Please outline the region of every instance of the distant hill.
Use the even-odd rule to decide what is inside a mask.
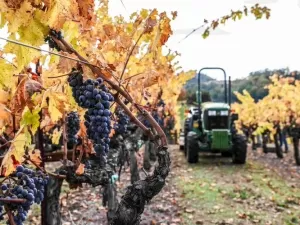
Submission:
[[[270,70],[268,69],[252,72],[246,77],[241,79],[237,79],[232,81],[232,92],[236,91],[241,92],[246,89],[256,101],[263,98],[268,94],[268,90],[264,89],[265,86],[270,83],[269,77],[276,73],[280,75],[284,75],[288,70],[286,67],[281,69]],[[205,74],[201,74],[201,88],[203,92],[209,92],[211,97],[212,101],[224,101],[224,81],[216,80],[212,78]],[[197,75],[194,76],[196,77],[188,81],[184,87],[186,94],[189,98],[196,93],[198,80],[197,79]],[[234,94],[232,94],[232,102],[237,100]],[[300,72],[297,72],[296,79],[300,79]]]

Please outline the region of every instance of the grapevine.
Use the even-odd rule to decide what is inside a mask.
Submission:
[[[195,71],[184,72],[179,69],[173,61],[179,54],[170,52],[166,55],[161,52],[172,32],[170,23],[175,17],[170,19],[165,12],[160,13],[155,9],[151,11],[145,10],[133,14],[128,21],[121,17],[111,18],[108,13],[108,1],[103,1],[96,8],[93,1],[35,1],[25,0],[1,4],[2,19],[1,28],[7,25],[10,35],[3,48],[3,57],[10,53],[15,57],[12,64],[1,59],[0,66],[4,70],[0,77],[0,120],[1,150],[6,151],[2,159],[1,174],[8,180],[14,180],[28,192],[33,188],[34,200],[30,194],[22,193],[23,198],[0,201],[4,204],[10,224],[18,224],[24,220],[25,213],[32,202],[43,202],[42,213],[43,223],[53,220],[45,211],[46,200],[45,193],[55,196],[46,189],[47,177],[51,175],[49,188],[61,185],[61,180],[65,179],[72,187],[77,187],[85,183],[95,186],[107,187],[116,172],[116,168],[124,166],[124,159],[130,152],[130,165],[132,174],[138,175],[134,158],[140,140],[145,137],[155,144],[158,162],[154,172],[142,180],[137,176],[132,178],[132,184],[127,190],[116,208],[110,216],[109,224],[138,224],[145,206],[163,187],[169,172],[170,163],[167,140],[161,120],[159,125],[153,117],[157,108],[162,106],[176,116],[176,100],[184,83],[195,75]],[[62,165],[53,173],[46,170],[43,165],[49,161],[61,161]],[[27,173],[16,175],[16,165],[20,169],[26,162],[34,165],[39,171],[23,169]],[[38,47],[46,43],[49,45],[50,51]],[[170,91],[161,92],[162,86],[168,86]],[[53,202],[48,206],[57,210],[58,204],[54,207]],[[27,67],[34,64],[36,71]],[[39,183],[31,182],[37,176]],[[16,20],[14,15],[20,15],[20,19]],[[15,211],[22,206],[24,211]],[[149,93],[159,93],[157,97]],[[34,187],[40,191],[35,194]],[[41,51],[48,53],[42,56]],[[142,122],[147,120],[147,126]],[[146,106],[149,101],[150,107]]]

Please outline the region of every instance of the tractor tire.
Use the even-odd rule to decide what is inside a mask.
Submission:
[[[247,156],[247,141],[245,137],[241,135],[235,135],[235,137],[233,139],[233,149],[232,160],[234,164],[245,164]]]
[[[196,133],[194,132],[189,132],[187,136],[186,147],[186,156],[187,162],[192,164],[193,163],[197,163],[198,161],[198,140],[197,142],[198,137]]]
[[[185,157],[187,154],[187,135],[186,135],[184,140],[184,144],[183,149]]]
[[[223,152],[221,153],[222,157],[232,157],[232,152]]]
[[[295,137],[293,137],[294,154],[294,156],[296,164],[297,165],[299,166],[300,164],[299,147],[299,139]]]

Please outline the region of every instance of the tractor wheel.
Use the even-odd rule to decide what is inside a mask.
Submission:
[[[221,153],[222,157],[232,157],[232,152],[223,152]]]
[[[189,132],[187,136],[186,145],[186,154],[187,162],[190,163],[197,163],[198,161],[198,151],[197,134],[194,132]]]
[[[233,163],[238,164],[245,164],[247,155],[247,141],[245,137],[241,135],[236,135],[233,139],[233,150],[232,159]]]
[[[187,154],[187,135],[185,135],[184,144],[183,149],[185,157]]]
[[[297,165],[300,165],[300,161],[299,150],[299,139],[294,137],[293,139],[294,153],[294,157]]]

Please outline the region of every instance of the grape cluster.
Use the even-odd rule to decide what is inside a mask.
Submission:
[[[47,37],[46,35],[45,42],[48,43],[48,44],[51,49],[56,49],[57,51],[61,51],[61,49],[53,39],[51,36],[49,36],[52,35],[59,40],[63,38],[61,31],[56,32],[56,31],[51,29],[50,31],[50,35],[49,34]]]
[[[76,134],[78,133],[80,126],[80,119],[78,113],[73,111],[73,112],[68,113],[66,120],[66,126],[68,146],[73,146],[77,144],[77,138]]]
[[[126,133],[127,132],[127,128],[129,121],[130,121],[129,116],[128,116],[123,112],[125,111],[118,110],[116,113],[117,119],[118,117],[117,123],[114,124],[114,129],[117,133],[122,134]]]
[[[21,165],[16,167],[16,174],[17,180],[15,184],[9,183],[8,184],[4,183],[1,186],[2,194],[5,199],[23,199],[26,201],[23,203],[9,203],[8,206],[13,213],[14,221],[17,225],[22,225],[26,218],[31,205],[34,203],[40,204],[43,201],[45,188],[48,182],[49,177],[45,175],[40,171],[34,171],[28,168],[26,168]],[[3,210],[4,205],[1,202],[0,209],[0,215]]]
[[[87,129],[87,133],[89,138],[93,141],[94,147],[95,152],[96,150],[97,155],[101,157],[102,161],[106,161],[106,153],[108,152],[110,139],[109,136],[111,128],[111,123],[110,118],[111,114],[110,110],[110,102],[114,101],[113,96],[109,93],[108,88],[104,85],[103,81],[100,77],[96,80],[88,79],[84,82],[83,79],[82,72],[77,70],[73,69],[68,79],[69,83],[72,88],[72,93],[75,100],[82,108],[88,109],[84,115],[85,121],[85,125]]]

